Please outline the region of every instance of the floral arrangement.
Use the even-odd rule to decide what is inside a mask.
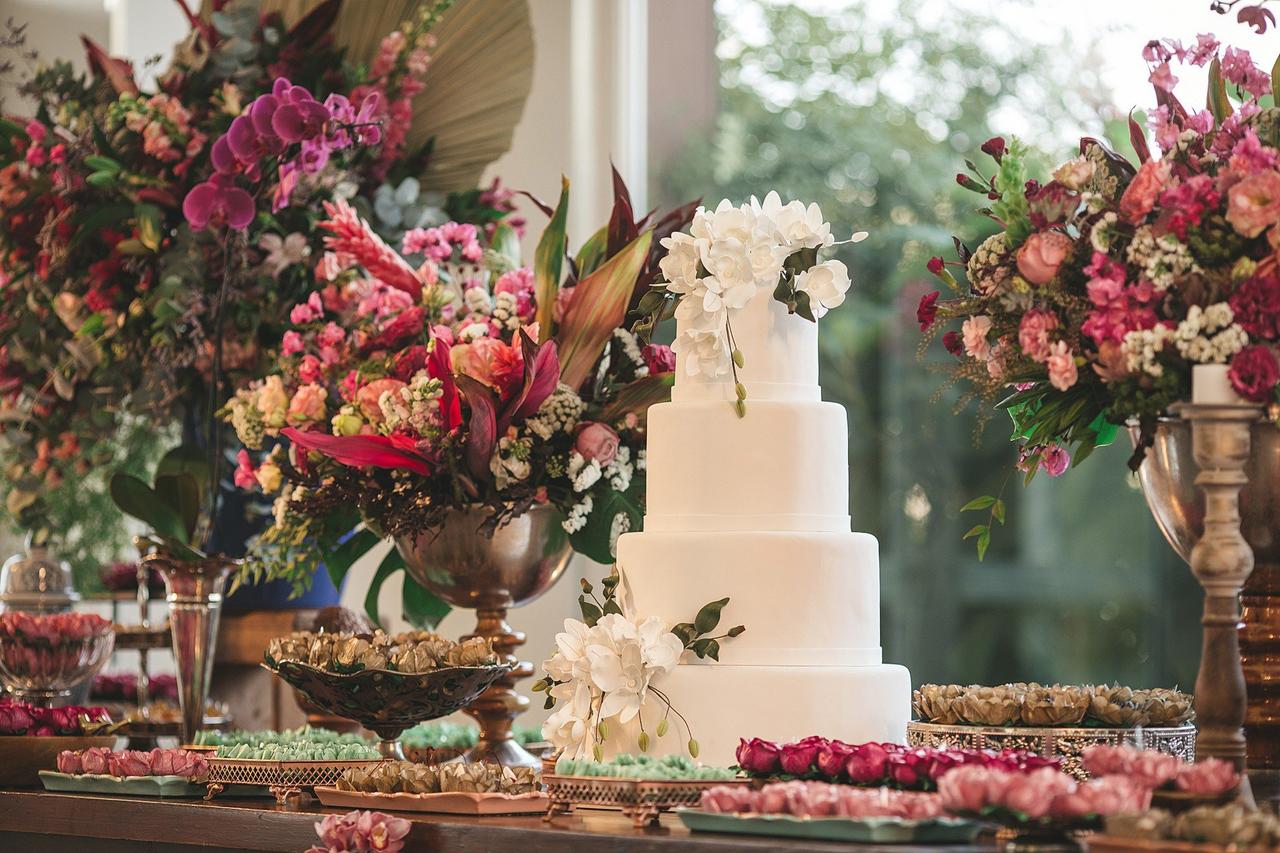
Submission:
[[[696,764],[690,757],[674,754],[659,757],[643,754],[622,753],[607,761],[579,759],[563,753],[557,760],[555,767],[556,774],[562,776],[673,781],[721,781],[733,779],[737,774],[734,769]]]
[[[1143,726],[1180,726],[1194,720],[1192,697],[1175,689],[1134,689],[1117,685],[1060,685],[1044,686],[1033,683],[1014,683],[994,687],[924,684],[913,693],[913,711],[916,719],[922,722],[951,725],[1062,727],[1069,726],[1098,726],[1131,728]]]
[[[449,792],[495,793],[515,796],[539,792],[541,786],[540,776],[536,768],[503,766],[492,763],[447,763],[436,765],[428,765],[410,761],[384,761],[372,766],[352,768],[343,772],[336,785],[339,790],[390,794],[394,793],[429,794]]]
[[[284,662],[294,662],[309,665],[329,672],[350,673],[366,669],[413,673],[424,673],[443,668],[493,666],[499,663],[490,639],[475,636],[458,643],[428,631],[413,631],[389,636],[380,630],[369,636],[303,632],[295,632],[287,637],[271,639],[265,654],[265,661],[274,669]]]
[[[182,749],[158,748],[148,751],[127,750],[115,751],[105,748],[94,747],[81,751],[61,751],[57,757],[57,770],[61,773],[77,775],[108,775],[121,778],[149,776],[181,776],[193,781],[201,780],[208,776],[209,767],[207,758],[200,753]]]
[[[245,446],[234,480],[243,487],[275,494],[275,524],[265,532],[250,571],[297,579],[323,556],[330,566],[346,563],[384,537],[413,536],[441,525],[455,510],[482,507],[489,513],[485,533],[536,506],[554,506],[575,549],[599,561],[611,561],[616,538],[643,521],[644,417],[647,406],[668,396],[674,356],[665,346],[643,346],[623,327],[634,295],[653,273],[653,241],[684,222],[689,209],[634,220],[626,187],[617,179],[614,215],[578,252],[562,282],[568,184],[537,247],[534,267],[522,267],[510,231],[492,235],[462,222],[407,230],[396,252],[344,201],[325,204],[325,252],[316,270],[320,290],[292,307],[274,372],[231,398],[223,412]],[[363,521],[366,527],[349,540],[343,538]]]
[[[974,165],[956,180],[984,197],[985,211],[1001,229],[972,249],[957,239],[959,261],[930,260],[929,267],[954,296],[942,301],[938,291],[923,296],[916,315],[928,342],[944,324],[943,345],[955,358],[952,380],[971,386],[961,405],[975,398],[1009,412],[1020,447],[1017,467],[1029,482],[1039,470],[1057,477],[1114,437],[1119,425],[1134,421],[1143,433],[1130,467],[1139,465],[1160,416],[1189,396],[1192,365],[1228,364],[1230,384],[1243,399],[1264,404],[1280,402],[1280,278],[1276,257],[1280,238],[1280,110],[1262,101],[1277,86],[1244,49],[1223,46],[1207,33],[1189,45],[1170,39],[1149,42],[1144,51],[1158,106],[1147,115],[1157,148],[1152,151],[1143,128],[1130,118],[1130,141],[1139,162],[1131,163],[1096,138],[1082,138],[1078,156],[1060,165],[1045,182],[1029,175],[1025,145],[997,137],[982,146],[995,165],[991,175]],[[1174,93],[1178,63],[1209,67],[1208,109],[1187,109]],[[1004,523],[1004,506],[997,496],[983,496],[964,509],[991,514],[967,533],[984,556],[995,524]]]
[[[1154,790],[1174,790],[1207,797],[1218,796],[1235,790],[1240,782],[1240,775],[1230,763],[1220,759],[1206,758],[1189,765],[1175,756],[1124,746],[1095,745],[1087,748],[1081,754],[1083,768],[1094,778],[1121,776],[1135,780]]]
[[[663,712],[653,729],[659,738],[666,735],[673,712],[686,729],[688,754],[695,759],[700,749],[687,723],[655,681],[675,668],[686,650],[698,657],[718,660],[720,641],[740,636],[747,629],[739,624],[720,635],[714,635],[729,597],[703,605],[693,622],[669,626],[653,615],[640,620],[624,616],[616,598],[621,579],[616,566],[611,575],[603,580],[601,598],[596,598],[593,586],[584,578],[579,602],[583,620],[565,619],[564,631],[555,635],[556,652],[540,667],[546,675],[532,686],[535,691],[547,692],[546,709],[561,705],[543,724],[542,735],[570,759],[582,759],[590,755],[598,762],[603,759],[603,745],[612,720],[622,727],[636,721],[639,731],[636,742],[641,752],[647,752],[651,741],[643,715],[645,702],[651,695],[663,705]]]
[[[1265,811],[1252,809],[1234,803],[1222,806],[1201,806],[1176,814],[1158,808],[1139,814],[1127,814],[1108,817],[1105,822],[1105,835],[1154,842],[1162,841],[1214,845],[1213,849],[1238,850],[1268,850],[1280,846],[1280,818]]]
[[[1017,750],[994,751],[963,749],[914,748],[891,743],[869,742],[855,745],[816,736],[780,745],[760,738],[742,739],[736,753],[739,767],[749,775],[759,778],[787,777],[853,785],[934,791],[942,776],[956,768],[966,766],[993,767],[1012,772],[1027,772],[1043,768],[1059,768],[1059,759]]]
[[[92,697],[101,701],[114,701],[137,702],[138,675],[134,673],[103,673],[95,676],[90,693]],[[178,702],[178,689],[176,676],[165,673],[148,676],[148,695],[155,699],[167,700],[174,703]]]
[[[734,373],[737,397],[735,405],[740,416],[745,413],[746,390],[736,377],[745,360],[734,339],[732,321],[761,289],[767,289],[793,313],[813,322],[843,302],[851,283],[846,265],[837,259],[818,262],[819,251],[837,245],[818,205],[792,201],[783,206],[777,192],[770,192],[761,204],[754,196],[749,203],[734,207],[726,198],[712,211],[700,206],[694,215],[689,232],[678,231],[660,241],[666,252],[659,265],[663,277],[639,304],[646,317],[636,328],[643,335],[649,334],[657,323],[672,316],[682,323],[672,349],[682,356],[686,374],[714,377]],[[848,242],[859,242],[868,235],[858,231]]]
[[[48,708],[0,697],[0,736],[80,736],[110,725],[112,721],[108,711],[101,707],[64,706]]]
[[[970,766],[956,769],[941,778],[938,789],[943,808],[949,813],[965,816],[973,816],[1021,828],[1050,827],[1068,828],[1097,826],[1101,818],[1113,815],[1140,813],[1149,808],[1153,790],[1140,781],[1120,776],[1109,776],[1079,783],[1067,774],[1053,768],[1044,768],[1027,773],[1017,773],[991,767]]]
[[[207,18],[190,14],[190,29],[152,92],[141,91],[130,66],[86,39],[90,75],[80,75],[65,60],[38,66],[19,90],[36,104],[31,119],[0,122],[0,278],[9,306],[0,327],[0,382],[3,386],[3,464],[9,514],[31,531],[68,530],[75,519],[50,517],[64,481],[79,490],[87,473],[123,463],[142,464],[141,450],[175,440],[180,429],[206,445],[214,465],[218,440],[204,424],[227,384],[240,386],[272,364],[290,307],[316,289],[313,273],[323,248],[314,213],[321,201],[346,198],[365,207],[381,185],[421,174],[432,148],[405,136],[413,98],[422,91],[434,41],[430,31],[449,1],[424,2],[386,38],[372,62],[357,63],[345,57],[347,33],[337,23],[343,0],[324,1],[289,27],[279,13],[259,14],[259,0],[227,0]],[[441,198],[444,210],[495,229],[511,207],[509,193],[496,189]],[[20,28],[6,41],[21,49]]]
[[[945,815],[938,795],[915,792],[862,789],[816,781],[796,781],[768,784],[759,789],[737,786],[722,786],[709,789],[701,794],[700,807],[705,812],[732,814],[787,815],[803,818],[844,817],[848,818],[893,817],[909,820],[924,820]]]
[[[412,828],[411,822],[403,818],[395,817],[380,812],[362,811],[353,811],[344,815],[332,814],[327,815],[315,825],[321,844],[310,847],[305,853],[367,853],[372,850],[384,853],[400,853],[404,848],[405,839]]]

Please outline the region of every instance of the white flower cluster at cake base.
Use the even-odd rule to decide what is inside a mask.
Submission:
[[[598,734],[610,719],[624,725],[637,717],[648,694],[651,680],[674,669],[684,650],[684,643],[655,616],[636,622],[615,612],[601,617],[593,627],[574,619],[565,619],[564,631],[555,636],[556,653],[543,664],[543,670],[555,683],[549,690],[550,696],[559,702],[559,707],[543,725],[543,735],[565,755],[576,759],[592,757]]]
[[[835,259],[817,263],[817,250],[836,244],[818,205],[793,201],[784,205],[776,192],[770,192],[761,204],[754,196],[750,202],[736,207],[725,199],[713,210],[699,208],[693,218],[689,233],[677,232],[661,241],[668,254],[659,262],[666,289],[680,299],[674,313],[681,326],[672,349],[683,356],[687,375],[722,376],[732,370],[735,357],[731,326],[732,318],[764,287],[773,292],[781,280],[789,279],[791,294],[803,294],[801,312],[815,320],[843,302],[851,283],[846,265]],[[866,236],[862,233],[853,236],[854,243]]]

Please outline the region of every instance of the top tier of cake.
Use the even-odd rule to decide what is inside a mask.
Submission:
[[[750,302],[732,317],[732,332],[744,359],[744,365],[738,372],[739,379],[746,386],[749,401],[778,400],[819,401],[817,324],[788,313],[785,306],[773,299],[771,291],[762,288]],[[732,372],[714,378],[700,374],[691,376],[685,371],[684,356],[679,356],[677,363],[675,386],[672,395],[672,401],[719,400],[733,401],[735,396]],[[677,333],[684,329],[678,320]]]

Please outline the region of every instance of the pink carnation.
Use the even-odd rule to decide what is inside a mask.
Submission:
[[[1252,238],[1260,234],[1263,230],[1280,221],[1280,172],[1272,169],[1247,176],[1228,190],[1227,220],[1241,235]]]
[[[1059,391],[1065,391],[1074,386],[1078,378],[1077,368],[1074,355],[1065,341],[1058,341],[1050,346],[1046,365],[1048,372],[1050,384]]]
[[[1151,212],[1171,173],[1171,166],[1168,161],[1162,159],[1148,161],[1142,165],[1122,195],[1118,204],[1118,211],[1121,218],[1131,224],[1138,224]]]
[[[992,321],[990,317],[984,315],[967,318],[962,325],[963,340],[965,352],[971,357],[978,360],[985,360],[990,356],[991,346],[987,338],[992,326]]]
[[[1039,363],[1044,363],[1050,356],[1050,332],[1058,327],[1058,319],[1054,312],[1031,308],[1020,321],[1018,339],[1023,351],[1026,356]]]
[[[1155,292],[1151,283],[1143,281],[1133,285],[1126,284],[1124,278],[1125,272],[1122,266],[1101,252],[1095,252],[1092,261],[1084,272],[1092,277],[1086,284],[1086,290],[1096,309],[1089,313],[1082,327],[1083,332],[1099,344],[1107,341],[1122,342],[1127,332],[1152,328],[1158,320],[1152,305],[1155,300]]]

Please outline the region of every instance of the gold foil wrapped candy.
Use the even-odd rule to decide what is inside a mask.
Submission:
[[[336,786],[342,790],[364,792],[426,794],[448,792],[524,794],[538,790],[541,783],[539,774],[532,768],[511,768],[487,763],[465,764],[460,763],[431,766],[408,762],[386,762],[370,769],[354,768],[343,773]]]
[[[1082,687],[1056,685],[1052,687],[1031,686],[1023,695],[1020,716],[1022,725],[1044,727],[1070,726],[1080,723],[1090,708],[1091,695]]]
[[[997,726],[1006,726],[1017,723],[1021,713],[1022,694],[1010,685],[996,687],[970,687],[960,700],[959,713],[963,720],[974,725]]]
[[[960,723],[960,701],[966,689],[958,685],[947,685],[925,684],[913,693],[913,708],[918,719],[944,725],[955,725]]]
[[[458,644],[430,632],[416,631],[392,636],[377,630],[373,635],[338,634],[297,632],[287,637],[273,639],[268,645],[267,656],[276,662],[295,661],[329,671],[347,673],[365,669],[390,670],[408,673],[423,673],[450,666],[485,666],[499,663],[490,641],[483,638],[472,638]]]

